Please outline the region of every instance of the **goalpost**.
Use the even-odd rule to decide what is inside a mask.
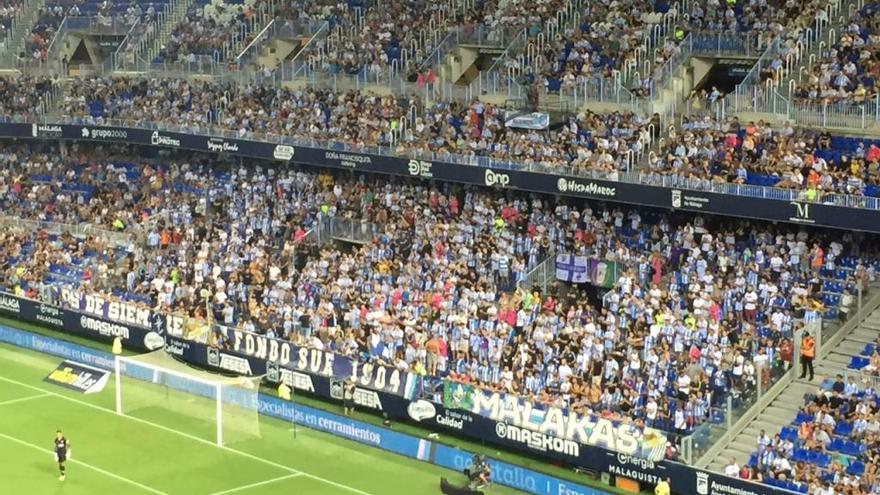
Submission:
[[[175,360],[162,350],[134,357],[115,356],[116,414],[139,417],[175,430],[182,430],[214,442],[220,447],[234,442],[260,437],[258,406],[259,378],[242,377],[230,378],[194,369]]]

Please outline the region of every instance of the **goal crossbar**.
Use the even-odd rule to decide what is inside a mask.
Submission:
[[[202,419],[214,422],[214,441],[221,446],[229,439],[224,433],[224,428],[232,428],[237,433],[245,433],[250,436],[259,436],[257,401],[258,386],[253,378],[229,378],[196,370],[179,363],[161,351],[134,357],[116,356],[114,362],[116,411],[117,415],[126,415],[125,390],[138,388],[130,394],[140,397],[145,403],[144,407],[162,406],[163,401],[169,411]],[[186,397],[185,403],[173,397]],[[208,412],[209,406],[214,411]]]

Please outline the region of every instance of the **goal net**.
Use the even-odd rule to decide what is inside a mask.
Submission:
[[[116,394],[116,414],[136,417],[172,429],[212,441],[221,446],[236,442],[260,437],[258,410],[259,378],[232,378],[194,369],[175,360],[162,350],[135,357],[116,357],[115,364]]]

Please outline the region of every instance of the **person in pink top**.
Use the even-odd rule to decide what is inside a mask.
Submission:
[[[663,260],[661,256],[657,253],[655,253],[651,260],[653,272],[652,279],[652,283],[659,286],[661,284],[663,275]]]

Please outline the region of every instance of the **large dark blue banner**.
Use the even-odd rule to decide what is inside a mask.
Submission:
[[[315,166],[477,185],[504,189],[519,190],[703,213],[880,233],[880,211],[845,207],[828,204],[742,196],[727,194],[576,177],[508,168],[493,169],[439,161],[417,160],[330,149],[228,138],[131,128],[86,125],[0,124],[0,138],[61,139],[125,143],[210,152],[227,153],[231,155]]]
[[[228,328],[223,328],[230,350],[239,355],[274,364],[280,374],[282,369],[312,376],[336,379],[351,379],[359,386],[400,396],[409,399],[415,399],[421,392],[421,380],[417,375],[389,367],[367,363],[335,353],[296,345],[288,341]]]
[[[111,341],[118,336],[122,338],[123,345],[128,348],[139,350],[155,350],[163,347],[164,339],[160,332],[132,324],[121,319],[109,319],[100,314],[93,314],[66,309],[61,307],[0,292],[0,312],[20,320],[45,326],[65,332],[98,340]]]

